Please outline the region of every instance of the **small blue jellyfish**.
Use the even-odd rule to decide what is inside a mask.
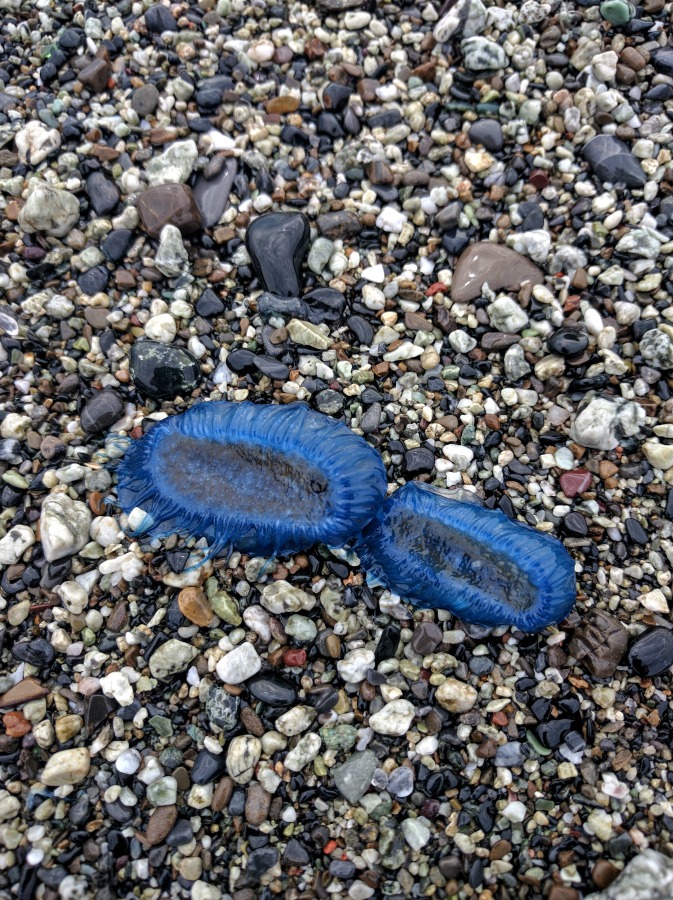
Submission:
[[[393,591],[421,608],[444,608],[464,621],[491,627],[508,624],[526,632],[536,632],[567,617],[575,601],[574,562],[560,542],[523,524],[509,520],[501,511],[487,509],[478,504],[452,499],[447,491],[412,481],[396,491],[365,528],[356,548],[364,569]]]
[[[366,524],[384,500],[387,485],[385,471],[378,452],[344,425],[297,403],[285,406],[220,401],[200,403],[186,412],[161,421],[128,449],[118,468],[118,496],[121,509],[128,514],[136,507],[147,513],[136,532],[158,538],[177,532],[190,537],[206,537],[211,557],[228,547],[259,555],[283,554],[305,549],[318,542],[340,547]]]

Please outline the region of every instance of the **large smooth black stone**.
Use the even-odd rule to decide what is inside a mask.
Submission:
[[[115,391],[105,390],[96,393],[88,400],[82,410],[80,419],[82,428],[87,434],[94,434],[103,431],[120,419],[124,411],[124,403],[122,399]]]
[[[134,344],[130,353],[130,372],[136,387],[143,395],[158,399],[172,398],[178,395],[187,393],[194,389],[201,381],[201,372],[198,362],[191,353],[181,348],[153,341],[139,341]]]
[[[629,187],[640,187],[644,185],[647,179],[646,175],[640,164],[627,145],[616,137],[601,134],[590,140],[583,149],[583,156],[588,162],[596,176],[602,181],[614,184],[622,183]]]
[[[292,683],[277,676],[269,675],[258,675],[246,682],[246,686],[254,698],[272,707],[288,707],[295,703],[297,692]]]
[[[301,266],[308,249],[310,234],[308,219],[301,213],[274,212],[263,215],[253,221],[248,228],[246,236],[246,244],[257,274],[266,290],[279,297],[297,297],[301,287]]]
[[[641,676],[650,677],[663,673],[673,665],[673,633],[664,627],[655,627],[641,634],[634,642],[628,652],[628,663],[632,670]]]
[[[669,46],[653,50],[650,54],[650,60],[656,71],[668,76],[673,76],[673,48]]]
[[[551,351],[563,357],[568,357],[575,356],[583,352],[588,347],[588,338],[586,334],[574,328],[565,326],[558,329],[548,340],[548,346]]]

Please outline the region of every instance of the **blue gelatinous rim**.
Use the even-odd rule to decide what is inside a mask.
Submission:
[[[447,493],[417,482],[411,482],[397,490],[382,506],[376,515],[365,528],[356,548],[364,568],[391,590],[422,608],[443,608],[467,622],[489,626],[510,625],[527,632],[538,631],[565,618],[572,608],[576,596],[574,562],[560,541],[522,523],[511,521],[499,510],[487,510],[478,505],[448,498]],[[445,570],[436,571],[412,546],[406,546],[394,536],[390,521],[393,515],[401,512],[408,517],[418,516],[436,520],[464,534],[474,545],[474,553],[478,554],[480,545],[486,544],[506,561],[522,570],[535,591],[536,600],[528,610],[519,611],[498,600],[489,590],[488,583],[479,589],[464,581],[454,580],[449,559]]]
[[[216,401],[201,403],[182,413],[159,422],[142,438],[130,446],[117,468],[119,505],[128,515],[135,506],[149,513],[135,533],[161,538],[176,532],[191,537],[205,537],[210,545],[209,557],[229,547],[262,555],[283,554],[305,549],[319,542],[339,547],[363,527],[381,506],[387,487],[385,469],[377,451],[343,424],[311,410],[301,402],[284,406]],[[169,473],[159,470],[157,450],[162,440],[174,432],[193,438],[228,444],[241,442],[302,458],[322,472],[330,485],[330,505],[328,514],[319,521],[295,523],[268,517],[256,520],[247,517],[224,497],[217,513],[176,497]]]

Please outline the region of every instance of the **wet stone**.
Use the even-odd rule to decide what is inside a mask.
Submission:
[[[168,8],[160,3],[158,3],[148,8],[145,12],[145,23],[148,31],[157,34],[167,31],[173,32],[177,31],[177,24],[175,19]]]
[[[202,224],[201,215],[191,190],[186,184],[163,184],[149,188],[138,197],[137,206],[143,227],[152,237],[159,237],[164,225],[171,224],[178,228],[183,235],[192,234],[200,229]]]
[[[318,217],[317,221],[318,229],[322,235],[332,240],[347,240],[356,236],[362,231],[362,225],[359,218],[356,213],[348,211],[338,211],[326,213]]]
[[[95,393],[86,403],[81,413],[81,427],[88,434],[97,434],[104,431],[120,419],[124,412],[124,403],[122,399],[116,392],[107,390]]]
[[[564,327],[557,330],[548,340],[548,346],[551,351],[563,357],[570,357],[578,355],[586,349],[589,343],[587,335],[580,331],[568,327]]]
[[[434,453],[428,448],[421,447],[411,449],[405,453],[404,466],[406,475],[411,478],[421,474],[428,474],[433,471],[435,464],[435,460]]]
[[[226,753],[215,754],[205,749],[199,752],[190,773],[190,778],[192,783],[197,785],[208,784],[214,781],[226,772]]]
[[[363,797],[371,784],[377,764],[377,759],[374,753],[369,750],[354,754],[346,761],[332,770],[332,774],[336,788],[353,806]]]
[[[110,65],[103,59],[99,58],[94,60],[81,71],[79,75],[79,79],[83,85],[95,93],[103,92],[107,87],[112,71]]]
[[[526,282],[536,285],[543,282],[543,272],[524,256],[504,246],[488,242],[481,242],[472,245],[465,250],[457,261],[453,276],[451,295],[455,302],[463,303],[481,296],[482,287],[487,283],[493,292],[505,288],[516,288]]]
[[[246,243],[257,274],[266,290],[279,297],[297,297],[301,287],[301,266],[308,250],[310,232],[308,220],[303,214],[278,212],[266,214],[252,221],[246,233]]]
[[[141,394],[157,399],[165,399],[190,393],[201,381],[202,376],[198,362],[188,351],[173,345],[150,341],[137,341],[133,346],[130,353],[130,370],[132,379]]]
[[[564,472],[559,479],[560,486],[564,494],[569,498],[573,498],[586,492],[591,485],[592,479],[591,473],[586,470],[582,470],[578,469],[570,472]]]
[[[23,641],[15,644],[12,648],[12,654],[15,659],[28,663],[38,668],[50,665],[55,658],[55,651],[49,642],[42,638],[38,638],[30,641]]]
[[[200,173],[197,177],[193,187],[193,196],[201,214],[202,221],[204,228],[210,228],[218,223],[228,205],[229,198],[237,170],[236,160],[227,158],[219,171],[210,177],[206,177],[205,173]]]
[[[653,677],[667,671],[673,664],[673,633],[662,627],[655,627],[644,632],[636,638],[629,649],[627,659],[629,667],[638,675],[645,677]]]
[[[86,189],[89,201],[95,212],[99,216],[104,216],[110,213],[116,206],[119,201],[119,192],[115,184],[100,171],[95,171],[88,176],[86,182]]]
[[[196,303],[196,312],[201,316],[205,318],[219,315],[223,312],[225,308],[224,304],[218,295],[210,288],[206,288],[199,297]]]
[[[276,676],[266,675],[260,675],[251,679],[247,682],[246,687],[254,698],[272,707],[291,707],[297,699],[297,691],[291,682]]]
[[[159,104],[160,97],[159,92],[154,84],[149,83],[137,89],[133,92],[132,99],[132,107],[139,117],[144,118],[153,113]]]
[[[443,633],[439,626],[431,622],[421,622],[414,630],[411,642],[411,646],[415,653],[421,656],[425,656],[434,652],[443,639]]]
[[[646,175],[638,160],[631,152],[627,144],[613,136],[600,134],[590,140],[584,147],[582,154],[589,164],[594,173],[601,181],[615,184],[622,183],[629,187],[640,187],[645,184]]]

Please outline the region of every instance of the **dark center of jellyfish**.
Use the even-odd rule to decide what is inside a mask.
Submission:
[[[438,573],[444,571],[469,585],[506,604],[514,610],[524,612],[534,605],[537,592],[520,566],[498,552],[497,546],[477,542],[455,528],[430,518],[396,516],[393,525],[393,529],[412,554],[421,558]]]
[[[250,520],[276,518],[285,521],[307,521],[312,524],[327,512],[329,496],[329,484],[323,472],[298,454],[290,454],[249,442],[227,443],[172,433],[161,442],[158,463],[163,479],[170,484],[170,490],[190,504],[216,514],[236,514]]]

